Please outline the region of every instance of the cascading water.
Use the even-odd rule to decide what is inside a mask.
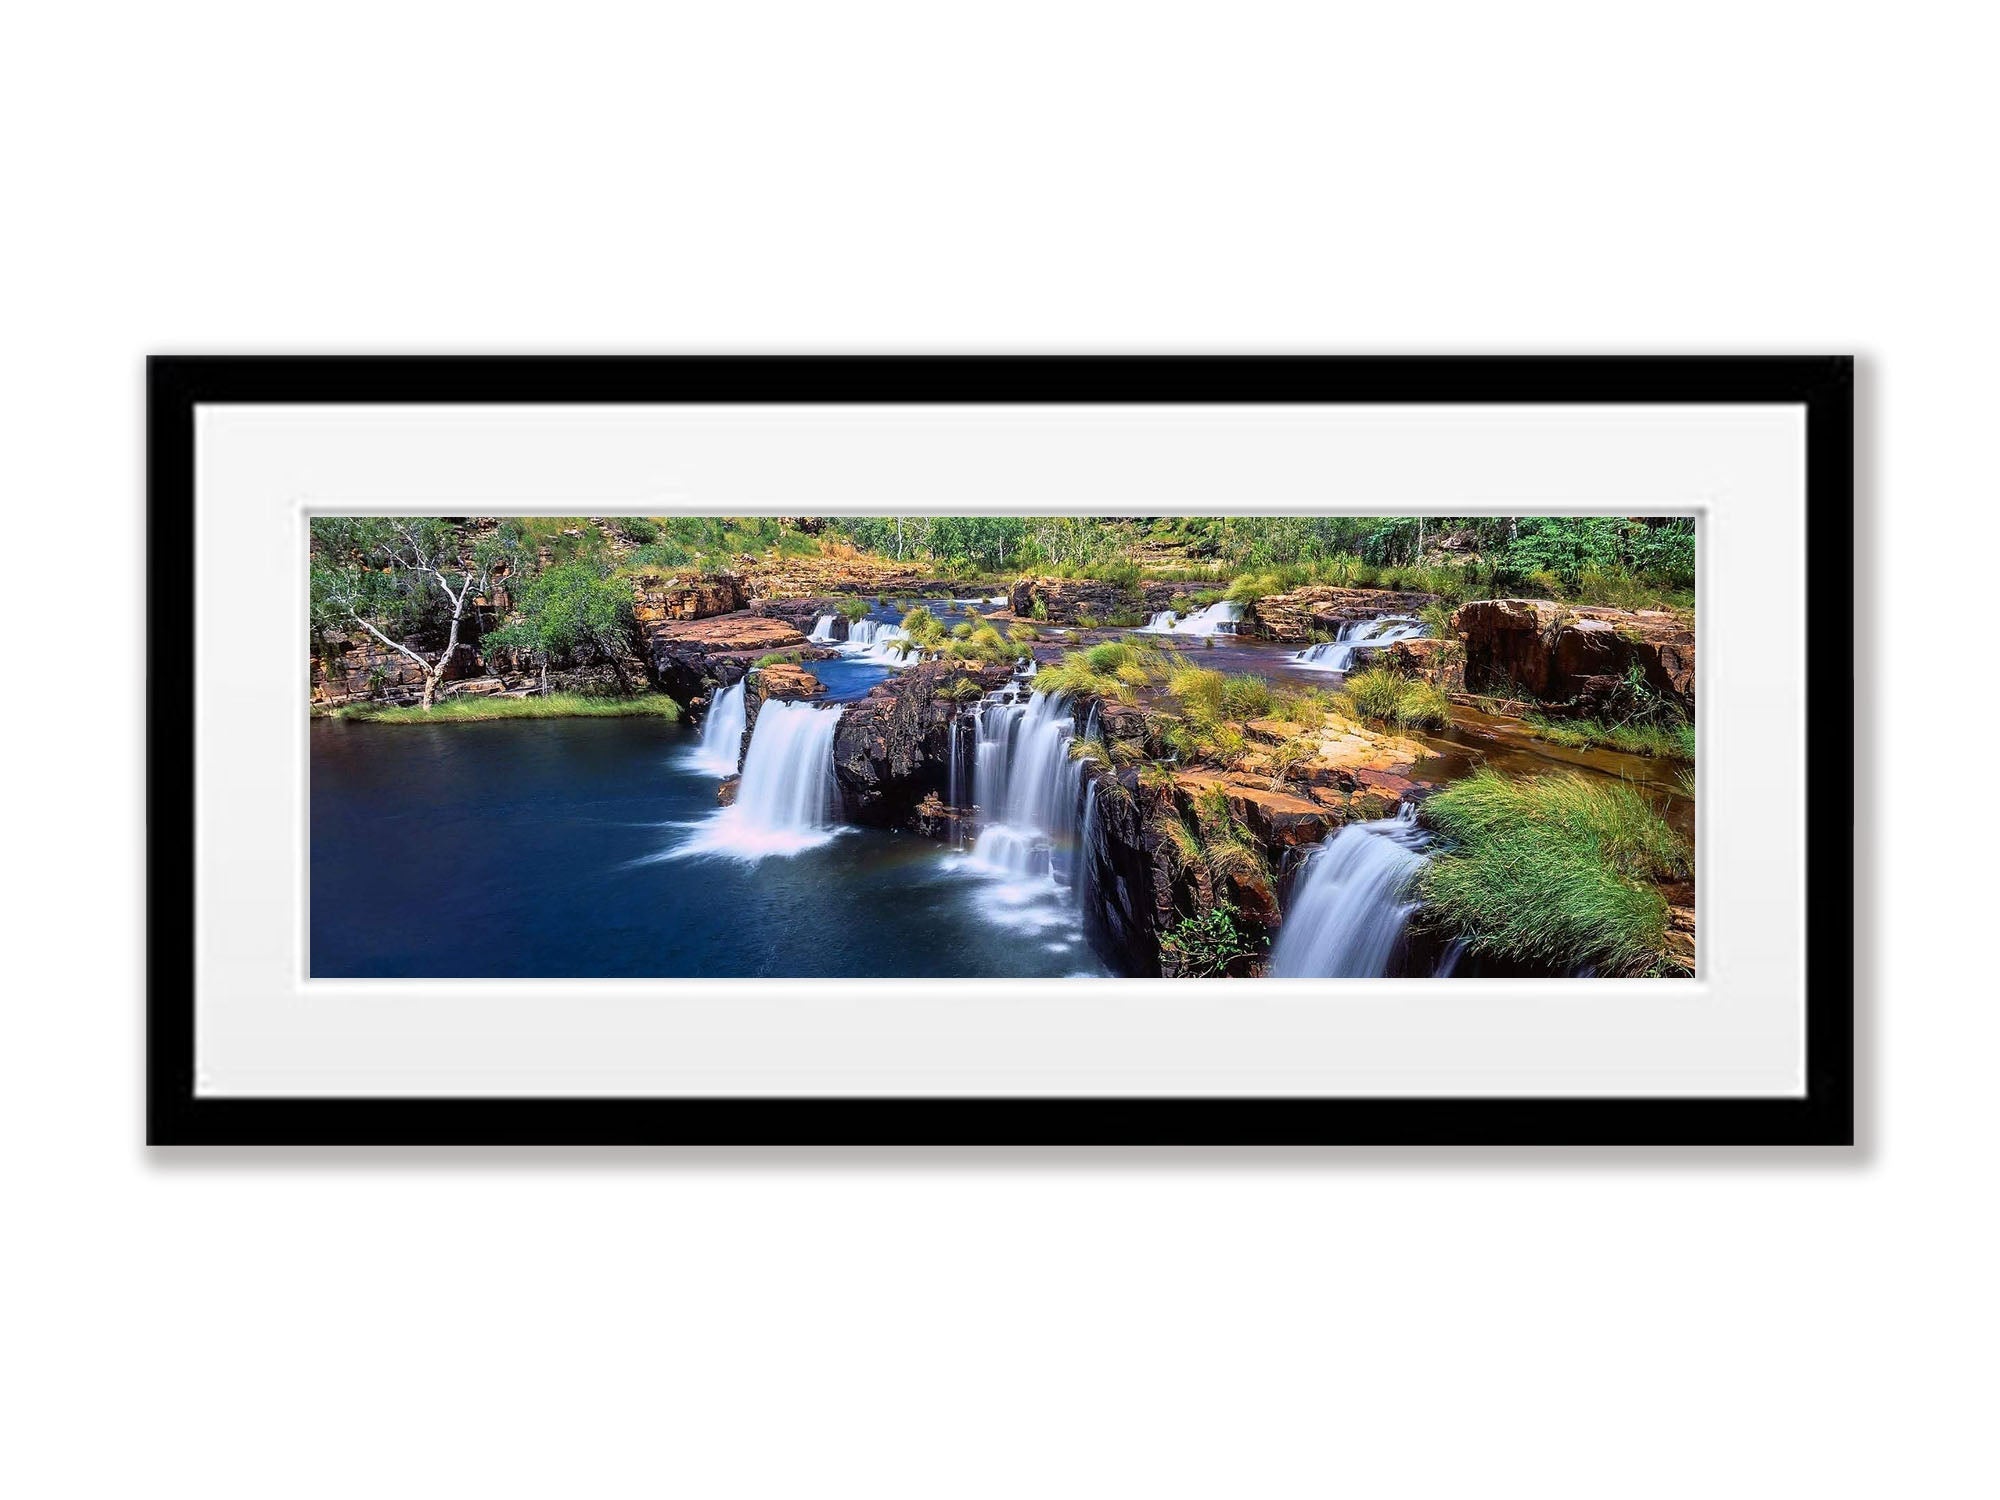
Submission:
[[[689,756],[688,765],[705,773],[725,777],[736,773],[746,724],[745,685],[740,681],[715,693],[702,724],[699,745]]]
[[[905,652],[897,643],[909,641],[908,632],[900,625],[864,619],[851,623],[847,640],[840,646],[844,655],[879,666],[899,668],[915,664],[922,654],[915,651]]]
[[[990,920],[1021,932],[1040,934],[1051,951],[1066,951],[1082,943],[1080,916],[1074,896],[1075,849],[1083,791],[1083,766],[1069,755],[1075,726],[1065,695],[1026,693],[1011,685],[982,700],[972,716],[972,794],[978,809],[978,831],[965,869],[990,881],[984,907]]]
[[[1334,641],[1316,644],[1291,654],[1289,660],[1300,667],[1331,672],[1345,673],[1351,671],[1356,651],[1361,648],[1385,646],[1397,641],[1424,637],[1427,630],[1416,618],[1404,616],[1381,616],[1363,621],[1349,621],[1341,627]]]
[[[1243,616],[1245,605],[1224,600],[1210,605],[1181,620],[1173,609],[1152,614],[1142,633],[1200,636],[1232,635]]]
[[[822,709],[806,703],[774,701],[763,704],[743,764],[743,770],[735,801],[698,826],[692,838],[674,852],[679,855],[722,854],[752,860],[769,855],[791,855],[824,844],[839,831],[833,822],[838,800],[832,750],[841,708]]]
[[[1393,818],[1345,826],[1312,853],[1295,880],[1294,893],[1273,948],[1269,968],[1271,977],[1377,977],[1385,973],[1417,903],[1409,898],[1414,881],[1427,861],[1428,836],[1417,824],[1415,804],[1404,804]]]
[[[834,623],[837,617],[832,613],[818,615],[813,629],[808,638],[813,642],[830,643],[834,640],[833,631]]]

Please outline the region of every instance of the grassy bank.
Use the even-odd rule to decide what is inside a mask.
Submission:
[[[332,716],[346,721],[394,724],[435,724],[527,719],[654,717],[674,721],[682,715],[678,704],[665,694],[650,693],[627,697],[604,697],[567,693],[520,698],[469,696],[441,699],[429,712],[417,706],[353,704],[334,710]]]
[[[1637,756],[1693,761],[1696,753],[1695,729],[1691,723],[1631,723],[1607,724],[1597,719],[1556,719],[1530,712],[1522,722],[1535,737],[1567,748],[1585,750],[1602,747]]]
[[[1427,920],[1466,942],[1472,952],[1567,972],[1588,963],[1607,976],[1675,972],[1667,951],[1667,903],[1655,882],[1687,875],[1690,852],[1661,818],[1631,788],[1571,774],[1511,778],[1485,768],[1435,794],[1424,805],[1425,819],[1448,841],[1424,872],[1421,889]]]

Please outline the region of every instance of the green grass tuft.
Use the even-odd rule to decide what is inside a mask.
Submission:
[[[1474,952],[1564,971],[1589,963],[1608,975],[1656,974],[1667,971],[1667,903],[1655,882],[1687,875],[1690,852],[1662,819],[1631,787],[1569,773],[1514,779],[1485,768],[1433,795],[1424,805],[1424,819],[1448,841],[1425,869],[1420,886],[1428,920],[1466,941]]]
[[[1594,719],[1561,720],[1530,713],[1522,722],[1535,737],[1569,748],[1586,750],[1602,746],[1623,753],[1656,758],[1692,761],[1696,757],[1695,726],[1684,721],[1664,724],[1652,722],[1610,724]]]

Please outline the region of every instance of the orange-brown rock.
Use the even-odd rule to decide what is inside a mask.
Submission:
[[[1446,693],[1461,692],[1465,689],[1464,675],[1465,649],[1460,641],[1419,638],[1392,643],[1380,655],[1387,665],[1405,675],[1431,682]]]
[[[743,577],[733,571],[698,577],[641,575],[634,584],[634,615],[642,631],[665,622],[697,621],[745,609],[749,602]]]
[[[757,670],[754,675],[757,691],[764,700],[778,700],[793,701],[818,697],[825,692],[824,684],[814,675],[802,667],[790,664],[775,664]]]
[[[1453,615],[1453,628],[1465,646],[1464,683],[1469,692],[1524,695],[1576,713],[1595,714],[1612,709],[1635,669],[1648,692],[1669,701],[1692,719],[1695,709],[1695,642],[1692,618],[1673,611],[1634,611],[1524,599],[1468,602]]]
[[[741,612],[702,620],[656,624],[646,631],[653,671],[662,688],[684,706],[720,686],[737,681],[759,657],[774,651],[811,649],[804,635],[781,620]]]
[[[1315,632],[1332,632],[1345,623],[1387,615],[1409,615],[1436,601],[1434,595],[1378,589],[1310,585],[1284,593],[1265,596],[1252,606],[1238,632],[1283,642],[1307,642]]]

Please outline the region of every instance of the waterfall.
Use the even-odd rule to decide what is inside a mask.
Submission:
[[[1393,818],[1344,826],[1310,855],[1295,881],[1294,892],[1272,952],[1269,970],[1271,977],[1378,977],[1385,973],[1417,903],[1408,898],[1412,883],[1427,861],[1428,836],[1417,826],[1415,804],[1405,804]]]
[[[746,724],[745,685],[740,679],[736,684],[716,690],[702,723],[699,745],[689,756],[688,764],[699,771],[725,777],[736,773]]]
[[[899,625],[864,619],[850,624],[848,637],[842,648],[844,654],[874,665],[897,668],[915,664],[920,658],[921,652],[906,653],[893,643],[909,641],[908,632]]]
[[[735,802],[706,820],[676,854],[724,854],[752,860],[768,855],[792,855],[827,842],[837,831],[833,823],[838,795],[833,766],[833,742],[841,708],[821,709],[807,703],[769,701],[762,706],[746,755]]]
[[[1383,646],[1402,640],[1423,637],[1427,632],[1420,621],[1408,616],[1381,616],[1362,621],[1351,621],[1342,625],[1333,642],[1319,643],[1292,654],[1288,659],[1298,666],[1316,670],[1343,673],[1351,670],[1356,650],[1361,648]]]
[[[1067,884],[1082,786],[1082,766],[1068,754],[1075,729],[1065,695],[1031,693],[1024,703],[1016,692],[1004,690],[981,703],[976,726],[972,788],[982,824],[973,849],[974,859],[1012,877],[1048,877]]]
[[[808,639],[814,642],[829,643],[834,640],[833,627],[837,617],[832,613],[818,615]]]
[[[1149,633],[1195,636],[1233,635],[1244,614],[1244,605],[1224,600],[1210,605],[1183,620],[1172,609],[1153,613],[1143,631]]]

